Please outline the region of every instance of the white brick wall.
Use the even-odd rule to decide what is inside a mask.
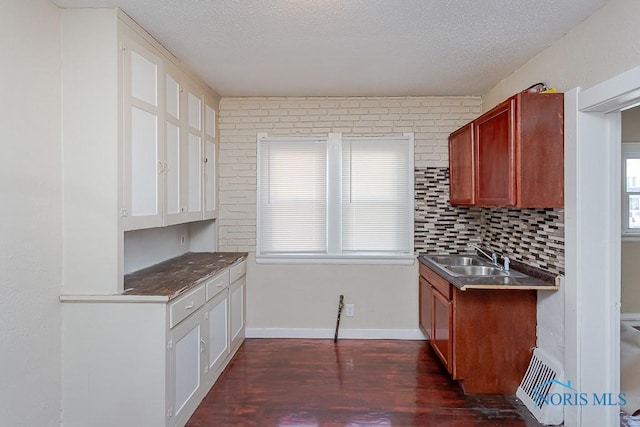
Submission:
[[[427,97],[413,96],[409,97],[281,97],[223,98],[220,103],[219,201],[220,205],[219,251],[255,251],[256,228],[256,133],[266,132],[272,135],[324,135],[330,132],[340,132],[352,135],[388,135],[415,132],[415,168],[447,166],[447,140],[449,133],[477,117],[481,112],[481,97]]]

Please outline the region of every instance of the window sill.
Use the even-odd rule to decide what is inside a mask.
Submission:
[[[630,242],[636,243],[640,243],[640,233],[638,234],[622,234],[621,239],[622,243],[632,243]]]
[[[416,257],[415,255],[399,256],[374,256],[368,255],[354,256],[332,256],[310,255],[260,255],[256,254],[256,263],[259,264],[329,264],[355,265],[414,265]]]

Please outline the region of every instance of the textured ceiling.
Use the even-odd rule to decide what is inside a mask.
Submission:
[[[60,7],[119,7],[142,26],[223,96],[262,96],[481,95],[605,4],[606,0],[266,0],[54,0]]]

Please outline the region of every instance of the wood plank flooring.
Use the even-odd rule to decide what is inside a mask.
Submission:
[[[426,342],[420,341],[342,340],[335,344],[331,340],[267,339],[248,339],[188,422],[189,427],[216,426],[332,427],[336,426],[363,427],[440,426],[540,426],[515,396],[465,396],[456,383],[450,379]]]

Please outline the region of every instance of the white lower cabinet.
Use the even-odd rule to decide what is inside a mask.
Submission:
[[[170,417],[175,417],[176,424],[180,425],[186,422],[197,406],[200,400],[196,398],[202,384],[202,376],[204,359],[202,354],[205,350],[203,331],[203,323],[199,312],[192,315],[170,331],[169,357],[171,390],[170,394],[171,406],[168,413]]]
[[[244,339],[245,321],[245,280],[244,276],[230,285],[229,291],[230,307],[231,348],[233,349],[237,348]]]
[[[205,317],[208,327],[208,346],[207,361],[205,369],[209,381],[213,383],[224,367],[225,361],[230,352],[229,327],[229,306],[228,289],[226,288],[205,305]]]
[[[176,299],[169,302],[133,296],[111,297],[74,297],[63,300],[63,335],[64,359],[62,425],[69,427],[156,426],[183,427],[229,362],[244,339],[245,311],[245,261],[243,260]],[[230,284],[230,271],[236,280]]]
[[[169,347],[171,366],[170,377],[172,402],[168,412],[174,419],[170,426],[180,426],[184,425],[221,373],[229,360],[229,356],[235,353],[244,339],[245,321],[244,293],[245,283],[246,261],[242,261],[224,272],[206,280],[204,284],[170,305],[169,311],[173,313],[175,307],[178,313],[188,308],[195,311],[171,329]],[[237,277],[240,270],[242,276],[229,286],[230,276]]]

